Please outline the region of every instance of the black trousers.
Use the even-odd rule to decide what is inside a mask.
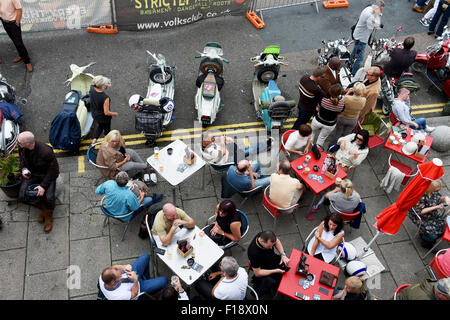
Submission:
[[[253,282],[254,286],[253,287],[254,289],[257,293],[259,297],[263,296],[265,294],[277,289],[280,283],[282,276],[281,274],[270,274],[272,275],[261,277],[259,277],[253,276]]]
[[[101,122],[103,123],[97,122],[97,127],[94,134],[94,138],[97,139],[99,138],[103,131],[105,136],[111,131],[111,121],[107,122]]]
[[[56,203],[55,191],[56,189],[56,180],[55,180],[50,183],[50,184],[45,191],[44,195],[42,196],[42,200],[44,203],[46,209],[50,210],[54,210]],[[36,184],[40,184],[44,177],[42,176],[33,176],[29,179],[22,179],[22,181],[19,192],[19,200],[26,203],[25,198],[25,192],[26,192],[29,185]]]
[[[20,57],[22,58],[24,63],[26,64],[30,64],[30,59],[28,53],[28,52],[23,42],[22,37],[21,27],[16,25],[15,21],[8,22],[1,19],[4,28],[6,32],[12,41],[16,48]]]

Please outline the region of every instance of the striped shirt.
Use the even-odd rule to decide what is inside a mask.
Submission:
[[[316,118],[321,123],[328,126],[332,126],[336,124],[337,120],[337,116],[344,111],[345,107],[343,99],[340,99],[337,105],[334,105],[329,98],[322,98],[320,105],[320,108]]]

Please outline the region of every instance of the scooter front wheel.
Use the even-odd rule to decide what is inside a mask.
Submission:
[[[419,73],[425,73],[426,69],[426,64],[418,62],[414,62],[411,66],[411,69],[416,72]]]
[[[276,80],[278,76],[278,71],[276,67],[272,66],[266,66],[258,70],[257,77],[259,81],[263,83],[267,83],[271,80]]]
[[[167,84],[172,81],[173,77],[172,70],[168,67],[166,67],[165,70],[165,74],[163,75],[161,68],[157,68],[153,69],[150,73],[150,78],[153,82],[161,84]]]

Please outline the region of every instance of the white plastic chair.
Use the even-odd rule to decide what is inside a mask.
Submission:
[[[302,251],[308,253],[306,254],[310,254],[310,248],[312,248],[314,238],[314,234],[318,227],[315,227],[307,237],[305,240]],[[341,250],[338,254],[336,251],[336,254],[336,256],[329,262],[327,263],[331,264],[334,264],[338,262],[341,257],[343,250]],[[344,244],[345,242],[344,237],[343,237],[340,244]],[[336,250],[337,251],[339,244],[336,246]],[[310,244],[311,242],[311,246]]]

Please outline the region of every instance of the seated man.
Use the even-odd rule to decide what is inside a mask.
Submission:
[[[277,173],[273,173],[270,177],[270,201],[275,205],[281,208],[288,208],[297,203],[299,200],[303,191],[303,186],[298,179],[293,178],[289,175],[291,168],[289,161],[283,160],[278,163],[278,169]],[[293,210],[289,212],[290,214]]]
[[[195,221],[190,217],[181,209],[177,208],[171,203],[166,203],[160,211],[156,214],[151,232],[154,235],[159,237],[161,241],[164,246],[168,246],[171,242],[173,238],[175,232],[178,227],[185,227],[191,229],[195,227]]]
[[[267,292],[278,287],[283,273],[285,272],[284,267],[289,263],[289,259],[286,255],[281,242],[272,231],[268,230],[257,234],[248,247],[248,257],[250,261],[250,265],[254,273],[253,281],[255,290],[260,297]],[[281,255],[281,256],[275,253],[274,246]]]
[[[115,176],[115,180],[109,180],[98,186],[95,192],[97,194],[105,194],[106,198],[105,202],[106,206],[105,207],[112,215],[121,216],[133,211],[137,214],[140,210],[141,205],[146,208],[162,199],[162,195],[156,195],[154,198],[146,196],[142,190],[139,191],[139,198],[134,194],[127,185],[129,181],[129,176],[125,171],[121,171]],[[132,215],[119,219],[122,221],[127,222],[131,220],[133,216]]]
[[[431,132],[436,128],[429,126],[427,126],[425,118],[421,118],[417,119],[411,116],[410,99],[409,100],[410,91],[406,88],[401,88],[399,91],[398,97],[395,99],[392,107],[392,111],[400,122],[405,125],[407,125],[411,128],[415,130],[419,130],[421,131],[425,130],[427,132]]]
[[[414,37],[407,37],[403,42],[403,47],[397,47],[389,54],[391,59],[384,67],[383,69],[386,76],[392,78],[399,78],[403,73],[408,71],[409,67],[414,63],[417,52],[411,49],[414,45],[415,41]]]
[[[238,161],[251,155],[262,153],[260,152],[270,151],[271,148],[272,138],[270,138],[266,141],[257,143],[257,144],[246,147],[238,146],[235,142],[233,138],[222,135],[215,134],[211,131],[205,131],[202,135],[202,157],[210,163],[218,165],[223,165],[227,163],[232,163],[236,164]]]
[[[206,299],[233,300],[242,300],[245,298],[248,281],[248,275],[245,269],[241,268],[233,256],[224,256],[220,264],[220,271],[210,273],[207,280],[200,278],[195,284],[195,289],[200,295]]]
[[[26,194],[28,187],[34,184],[39,185],[34,188],[37,192],[37,197],[43,199],[36,204],[42,211],[37,221],[44,224],[44,231],[47,233],[51,231],[53,223],[52,217],[56,202],[55,192],[56,186],[56,180],[59,175],[59,166],[55,155],[53,149],[44,143],[36,140],[32,132],[26,131],[19,134],[18,139],[20,166],[22,170],[22,181],[19,193],[19,199],[25,202],[27,198]]]
[[[150,257],[148,254],[143,254],[131,265],[115,265],[104,269],[99,279],[99,286],[101,291],[107,300],[130,300],[136,298],[140,292],[144,292],[150,294],[157,292],[167,286],[169,280],[165,277],[161,277],[150,279],[149,267]]]
[[[259,163],[255,161],[251,163],[250,161],[246,160],[240,160],[237,166],[233,165],[229,167],[226,178],[229,184],[235,189],[239,192],[249,191],[259,186],[263,186],[263,189],[270,184],[270,176],[264,175],[260,167]]]
[[[429,279],[425,279],[421,283],[409,286],[400,291],[397,296],[397,300],[450,300],[450,278],[444,278],[437,281]]]
[[[290,155],[289,156],[290,162],[310,152],[312,144],[311,138],[312,130],[310,126],[305,124],[300,125],[298,130],[290,134],[285,144],[285,150],[289,151]]]

